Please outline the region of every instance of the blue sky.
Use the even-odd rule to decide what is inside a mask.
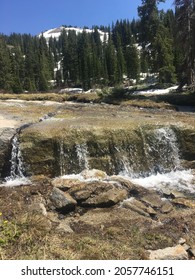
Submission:
[[[30,33],[34,35],[38,34],[43,31],[63,25],[69,25],[81,27],[86,26],[90,27],[93,25],[110,25],[118,19],[128,19],[137,18],[137,6],[141,4],[141,0],[54,0],[56,1],[48,0],[0,0],[0,33],[9,34],[13,32],[20,33]],[[166,4],[160,5],[165,9],[172,7],[173,0],[166,0]]]

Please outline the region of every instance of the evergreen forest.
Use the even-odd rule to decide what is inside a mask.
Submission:
[[[185,84],[194,89],[195,81],[195,0],[174,0],[174,8],[166,11],[159,10],[158,5],[161,2],[165,2],[165,0],[142,0],[141,4],[138,8],[138,19],[128,20],[118,20],[110,26],[92,26],[93,32],[87,33],[84,28],[82,33],[77,34],[75,30],[67,31],[65,28],[58,39],[52,37],[47,40],[43,36],[33,36],[29,34],[18,34],[14,33],[9,35],[0,34],[0,91],[17,93],[24,92],[44,92],[55,89],[59,89],[67,87],[80,87],[86,90],[97,87],[112,86],[123,84],[125,79],[129,83],[140,83],[140,73],[145,73],[156,74],[158,79],[158,83],[175,84],[176,82],[181,90]],[[101,40],[99,30],[105,32],[104,40]]]

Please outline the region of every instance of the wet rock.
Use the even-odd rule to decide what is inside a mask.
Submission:
[[[173,199],[172,202],[173,204],[183,207],[192,208],[190,209],[195,209],[195,201],[190,199],[182,198],[175,198],[177,199]]]
[[[96,178],[97,179],[102,179],[100,180],[107,178],[107,176],[106,172],[96,169],[92,169],[90,170],[86,169],[84,170],[79,174],[85,179],[92,179]]]
[[[64,193],[64,192],[54,187],[50,195],[50,199],[52,203],[52,206],[58,211],[63,212],[61,213],[66,213],[75,209],[75,207],[77,204],[77,203],[68,193]]]
[[[75,186],[83,184],[77,179],[71,179],[60,177],[56,177],[58,178],[53,179],[51,183],[53,187],[59,188],[60,189],[64,191],[66,191]]]
[[[4,178],[4,177],[9,175],[10,167],[10,163],[9,158],[10,160],[11,144],[11,140],[15,133],[15,129],[11,128],[9,128],[3,127],[5,128],[0,128],[0,179]]]
[[[155,251],[149,250],[149,260],[186,260],[188,259],[188,255],[183,246],[179,245],[178,245],[174,247],[168,247],[164,249],[154,250]]]
[[[171,198],[175,198],[184,197],[184,194],[183,193],[176,190],[164,189],[163,190],[163,195],[166,197]]]
[[[137,197],[143,196],[149,193],[150,193],[150,191],[143,187],[139,185],[135,184],[128,180],[120,176],[110,176],[108,180],[112,182],[118,183],[118,185],[128,190],[130,196]]]

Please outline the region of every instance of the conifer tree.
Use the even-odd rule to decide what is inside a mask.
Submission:
[[[179,76],[180,84],[180,88],[182,88],[185,84],[194,86],[195,88],[195,1],[193,0],[175,0],[176,14],[176,18],[178,27],[177,30],[177,42],[180,49],[182,53],[183,58],[180,67]]]
[[[10,53],[8,48],[5,42],[4,38],[0,37],[0,89],[11,90],[12,88],[12,81],[11,70],[11,66]]]
[[[143,49],[142,54],[142,58],[145,58],[145,61],[148,61],[150,70],[152,72],[159,73],[159,81],[164,83],[165,82],[170,82],[174,83],[176,80],[174,62],[174,53],[173,42],[167,26],[166,28],[163,22],[162,14],[159,13],[157,5],[161,2],[164,2],[164,0],[142,0],[142,6],[138,7],[138,12],[141,19],[140,26],[140,39]]]
[[[108,42],[105,49],[105,54],[106,70],[108,77],[108,78],[110,85],[114,85],[116,84],[118,79],[117,78],[117,63],[116,50],[114,46],[112,39],[110,34]]]

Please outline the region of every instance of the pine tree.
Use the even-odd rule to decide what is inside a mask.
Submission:
[[[140,63],[139,54],[137,49],[135,45],[136,44],[132,44],[132,45],[126,47],[126,60],[127,74],[128,78],[132,79],[136,79],[137,82],[139,80],[140,72]]]
[[[12,88],[12,82],[11,68],[11,64],[10,53],[8,48],[5,42],[4,38],[0,37],[0,89],[9,90],[13,89]]]
[[[14,47],[10,50],[11,66],[11,70],[13,79],[12,84],[12,89],[14,93],[19,93],[23,91],[24,72],[24,59],[21,51],[20,46],[16,46],[18,47]]]
[[[174,63],[174,55],[173,38],[171,37],[171,33],[168,27],[166,27],[163,21],[164,19],[164,14],[159,12],[158,9],[157,4],[165,0],[158,1],[154,0],[142,0],[142,6],[138,7],[138,12],[141,19],[140,26],[140,38],[143,49],[142,52],[142,59],[144,58],[143,62],[148,62],[149,67],[150,71],[155,73],[159,73],[159,82],[169,82],[173,83],[176,82],[175,70]]]
[[[180,87],[181,89],[185,84],[189,85],[193,85],[194,88],[195,86],[195,1],[193,0],[175,0],[176,13],[176,17],[178,26],[177,33],[177,41],[178,45],[182,51],[183,60],[181,64],[179,73]]]
[[[80,79],[82,83],[82,86],[84,90],[89,90],[87,89],[91,88],[91,82],[90,75],[91,77],[90,70],[91,63],[90,59],[91,53],[90,42],[90,38],[88,34],[87,34],[85,30],[83,30],[82,34],[79,35],[78,40],[78,47],[79,65],[79,73]]]
[[[108,76],[109,84],[111,85],[115,85],[117,82],[118,81],[117,76],[117,63],[116,50],[114,46],[114,44],[112,40],[111,36],[109,36],[109,39],[107,44],[105,48],[105,55],[106,71]]]

